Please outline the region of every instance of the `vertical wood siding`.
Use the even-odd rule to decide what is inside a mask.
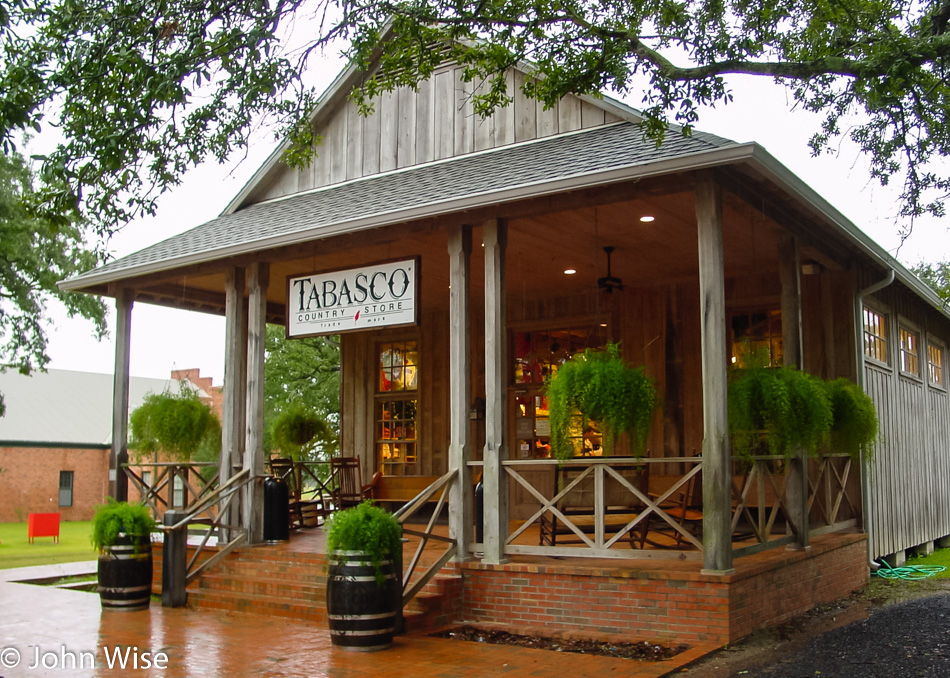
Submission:
[[[379,96],[372,115],[360,116],[353,102],[346,100],[318,124],[315,131],[321,140],[311,166],[297,171],[280,165],[275,175],[251,196],[251,202],[280,197],[293,193],[409,166],[618,121],[617,116],[570,95],[553,107],[545,110],[542,104],[523,95],[519,89],[526,76],[519,72],[508,73],[508,86],[514,102],[483,119],[474,114],[470,97],[480,86],[461,81],[461,68],[448,68],[437,73],[419,85],[418,92],[405,87]]]
[[[947,321],[918,301],[897,283],[875,295],[888,320],[888,333],[891,370],[868,364],[865,369],[866,390],[874,401],[880,424],[880,436],[873,459],[869,465],[869,492],[871,519],[871,551],[875,557],[887,555],[950,535],[950,400],[946,391],[927,384],[926,337],[928,333],[946,343],[950,335]],[[897,368],[899,356],[898,317],[906,319],[921,333],[921,380],[901,376]]]

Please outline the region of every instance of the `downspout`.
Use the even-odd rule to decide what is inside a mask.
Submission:
[[[855,298],[855,325],[857,368],[856,382],[860,389],[866,393],[864,336],[863,329],[863,300],[866,296],[874,293],[892,284],[895,278],[895,269],[891,267],[884,279],[858,292]],[[864,527],[868,537],[868,560],[872,572],[877,569],[878,565],[874,560],[871,551],[873,543],[873,522],[870,507],[870,491],[868,466],[862,452],[861,463],[862,506]]]

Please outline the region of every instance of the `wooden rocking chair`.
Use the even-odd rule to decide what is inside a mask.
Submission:
[[[331,459],[331,473],[330,484],[333,504],[336,511],[357,505],[368,498],[372,498],[371,485],[363,485],[360,460],[356,457],[337,457]]]

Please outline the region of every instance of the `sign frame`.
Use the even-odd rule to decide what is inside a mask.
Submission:
[[[407,327],[415,327],[420,325],[421,309],[421,256],[416,256],[371,262],[357,266],[315,271],[308,273],[286,275],[284,289],[287,296],[285,304],[286,321],[285,326],[285,338],[294,339],[369,331],[376,329]],[[295,281],[303,279],[325,278],[339,274],[351,273],[358,274],[359,272],[388,267],[396,264],[412,264],[413,274],[410,279],[414,295],[411,320],[389,323],[376,323],[363,326],[328,329],[321,331],[291,333],[292,325],[291,319],[294,314],[301,312],[292,310],[292,304],[295,294],[292,286]]]

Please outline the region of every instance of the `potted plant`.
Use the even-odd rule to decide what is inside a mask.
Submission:
[[[326,593],[328,617],[332,643],[346,650],[371,651],[385,649],[391,645],[401,611],[401,526],[393,515],[368,500],[352,508],[335,513],[329,521],[327,536],[328,576]]]
[[[618,437],[624,434],[629,434],[634,454],[638,456],[643,453],[656,406],[656,391],[652,380],[645,375],[643,367],[631,367],[621,357],[619,344],[612,343],[599,350],[586,349],[561,365],[544,387],[548,400],[553,456],[564,459],[575,455],[570,431],[577,428],[577,416],[582,418],[581,430],[586,429],[589,421],[599,422],[603,435],[603,444],[606,454],[612,454]]]
[[[108,503],[97,507],[93,522],[92,543],[99,553],[98,564],[98,588],[102,609],[128,611],[147,609],[150,603],[152,576],[152,559],[150,535],[156,524],[146,506],[117,502],[110,498]]]

